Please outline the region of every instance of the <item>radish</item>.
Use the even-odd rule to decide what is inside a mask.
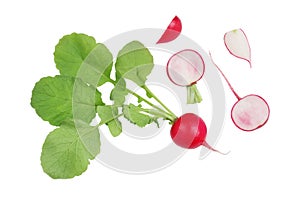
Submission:
[[[201,55],[197,51],[190,49],[187,49],[180,51],[171,56],[167,64],[167,74],[170,80],[175,84],[179,86],[187,86],[187,104],[199,103],[203,100],[196,86],[196,82],[200,80],[204,74],[205,70],[205,64],[203,59]]]
[[[164,32],[160,39],[158,40],[156,44],[169,42],[174,40],[175,39],[180,35],[182,28],[181,20],[176,16],[175,16]]]
[[[236,29],[225,33],[224,38],[224,42],[227,49],[231,54],[238,58],[243,59],[249,62],[251,68],[252,64],[251,63],[251,51],[249,43],[246,35],[242,29]]]
[[[224,74],[221,70],[212,59],[211,54],[210,55],[211,59],[213,63],[221,74],[227,83],[229,87],[237,99],[237,101],[233,106],[231,110],[231,118],[236,127],[244,131],[253,131],[265,125],[269,118],[270,113],[270,109],[266,100],[262,98],[262,97],[255,94],[253,94],[247,95],[241,98],[235,91],[228,80]]]
[[[171,137],[175,144],[176,144],[181,147],[189,149],[193,149],[198,147],[202,145],[209,149],[220,153],[223,154],[217,150],[212,147],[205,141],[207,133],[207,128],[205,123],[202,118],[193,113],[187,113],[175,120],[175,121],[171,128],[170,133]]]

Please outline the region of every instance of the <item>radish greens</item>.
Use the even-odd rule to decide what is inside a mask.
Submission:
[[[153,122],[157,124],[157,119],[162,118],[171,122],[175,120],[176,116],[155,95],[146,85],[147,77],[151,72],[154,66],[153,57],[150,52],[143,44],[138,41],[133,41],[127,44],[120,50],[116,59],[115,67],[113,64],[113,57],[111,53],[104,44],[97,43],[93,37],[83,34],[73,33],[63,37],[55,47],[54,60],[61,75],[45,77],[41,79],[36,83],[32,92],[31,105],[42,119],[57,127],[54,131],[50,132],[45,141],[42,149],[41,158],[41,164],[45,173],[47,173],[50,177],[63,179],[72,178],[81,174],[88,168],[89,161],[94,159],[100,152],[100,140],[98,127],[102,125],[107,125],[111,135],[115,137],[121,134],[122,130],[122,125],[119,118],[123,117],[139,127],[143,127]],[[145,98],[127,88],[126,85],[126,79],[131,80],[144,90],[149,98],[153,97],[160,106],[156,105]],[[102,100],[102,96],[97,87],[109,82],[115,86],[110,93],[111,105],[105,104]],[[126,95],[134,95],[137,99],[138,106],[131,104],[126,104]],[[101,120],[97,125],[90,125],[92,120],[96,117],[96,112]],[[110,79],[113,66],[115,69],[115,73],[116,80]],[[148,104],[152,108],[142,108],[141,102]]]

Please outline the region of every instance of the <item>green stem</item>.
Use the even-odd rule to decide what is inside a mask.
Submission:
[[[155,116],[156,117],[166,119],[173,123],[176,119],[177,118],[175,118],[168,113],[167,112],[154,109],[148,109],[142,108],[141,107],[142,111]]]
[[[140,99],[146,103],[154,108],[156,108],[156,109],[161,111],[164,112],[166,112],[164,110],[157,106],[152,103],[146,99],[136,93],[129,89],[127,89],[128,93],[132,94],[133,95],[139,99]]]
[[[166,111],[167,111],[171,114],[173,118],[177,118],[177,116],[165,105],[164,105],[162,101],[159,101],[161,100],[157,98],[159,97],[155,97],[157,96],[153,93],[152,92],[145,84],[144,86],[142,86],[143,89],[158,102],[162,107],[166,109]]]
[[[202,99],[201,95],[198,89],[197,88],[196,84],[194,84],[190,86],[187,86],[187,104],[192,104],[199,103],[203,100]]]
[[[140,99],[152,107],[163,113],[165,113],[168,118],[169,119],[173,122],[177,117],[175,114],[162,103],[149,89],[148,87],[144,85],[142,88],[147,92],[152,95],[154,99],[159,103],[166,109],[166,111],[159,107],[155,105],[149,101],[138,94],[131,90],[126,88],[127,92],[133,95],[137,98]],[[109,82],[114,85],[117,83],[114,80],[110,79],[109,78]]]
[[[110,78],[108,78],[108,82],[112,83],[114,86],[116,83],[116,81],[115,81]]]

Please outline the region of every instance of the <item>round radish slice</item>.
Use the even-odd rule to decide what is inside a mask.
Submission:
[[[192,85],[202,78],[203,75],[205,70],[205,65],[202,57],[199,53],[194,50],[188,49],[175,53],[171,58],[170,58],[167,64],[167,73],[170,80],[175,84],[181,86],[188,86]]]
[[[186,49],[181,51],[174,54],[169,60],[167,64],[167,73],[170,80],[175,84],[181,86],[187,86],[187,104],[199,103],[203,100],[195,84],[199,80],[201,79],[204,73],[205,69],[205,65],[202,57],[199,53],[194,50],[190,49]]]
[[[261,97],[257,95],[249,95],[240,99],[236,102],[232,108],[231,113],[231,117],[235,125],[242,130],[247,131],[252,131],[257,129],[261,127],[267,122],[269,117],[270,111],[269,107],[266,101]]]

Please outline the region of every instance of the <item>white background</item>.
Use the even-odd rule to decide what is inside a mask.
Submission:
[[[280,199],[299,199],[300,164],[299,159],[300,148],[299,141],[299,89],[300,84],[299,73],[299,54],[300,36],[299,21],[300,15],[297,1],[245,1],[223,0],[197,1],[157,1],[67,1],[19,1],[13,0],[0,2],[0,22],[1,94],[0,173],[0,199],[116,199]],[[39,158],[42,144],[48,132],[54,129],[48,123],[41,120],[30,106],[31,91],[35,82],[44,76],[57,74],[52,55],[54,47],[61,36],[74,32],[81,32],[94,36],[100,43],[119,33],[139,28],[165,28],[174,16],[178,14],[183,24],[183,33],[198,42],[204,49],[212,51],[216,60],[241,95],[256,93],[262,95],[269,103],[271,110],[271,116],[265,127],[250,133],[241,132],[232,123],[229,116],[230,109],[235,100],[225,84],[227,101],[227,116],[221,138],[216,147],[221,150],[232,150],[226,157],[213,152],[205,160],[198,160],[199,150],[191,150],[175,164],[160,172],[144,175],[130,175],[116,172],[94,161],[83,175],[70,180],[53,180],[43,173]],[[223,44],[223,33],[241,27],[247,33],[252,48],[253,68],[250,70],[246,62],[230,56]]]

